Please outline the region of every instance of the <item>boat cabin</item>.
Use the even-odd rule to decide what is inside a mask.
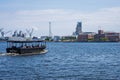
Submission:
[[[9,53],[16,53],[20,54],[31,53],[39,53],[45,49],[46,47],[46,42],[44,41],[7,41],[7,45],[6,52]]]

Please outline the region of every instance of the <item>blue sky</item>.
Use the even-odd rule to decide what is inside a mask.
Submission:
[[[4,27],[5,30],[13,30],[11,31],[18,30],[22,30],[25,32],[26,29],[34,28],[34,34],[35,36],[48,35],[48,22],[51,21],[52,23],[52,31],[53,35],[70,35],[75,31],[76,25],[78,21],[82,21],[83,25],[83,31],[88,31],[97,32],[98,29],[101,28],[105,30],[106,31],[111,31],[120,32],[120,22],[119,24],[120,18],[120,0],[0,0],[0,23],[0,28]]]
[[[21,10],[28,10],[43,9],[69,9],[80,10],[85,11],[89,12],[87,11],[92,11],[97,10],[101,8],[117,7],[119,7],[120,5],[120,0],[0,0],[0,6],[1,4],[0,9],[3,11],[7,11],[5,10],[12,12],[10,11]]]

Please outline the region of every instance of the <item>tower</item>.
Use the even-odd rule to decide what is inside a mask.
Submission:
[[[78,35],[81,33],[82,33],[82,22],[78,22],[76,28],[75,34]]]
[[[98,34],[101,34],[99,35],[104,34],[104,31],[102,30],[98,30]]]
[[[51,26],[51,22],[49,22],[49,37],[52,37]]]

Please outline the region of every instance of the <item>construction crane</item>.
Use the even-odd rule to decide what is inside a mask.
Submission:
[[[11,32],[12,31],[6,31],[8,32],[2,31],[1,32],[1,36],[3,37],[7,34]]]
[[[3,29],[4,28],[0,28],[0,33]]]
[[[29,29],[30,30],[26,29],[26,31],[31,39],[34,29],[32,28],[31,30]]]
[[[10,31],[3,31],[4,28],[0,28],[1,37],[3,37],[7,34],[12,32]]]
[[[13,37],[17,37],[17,33],[18,35],[17,30],[15,30],[12,36]]]

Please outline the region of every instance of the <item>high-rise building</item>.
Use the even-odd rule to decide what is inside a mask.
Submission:
[[[80,35],[78,34],[82,33],[82,22],[78,22],[76,28],[75,35]]]

